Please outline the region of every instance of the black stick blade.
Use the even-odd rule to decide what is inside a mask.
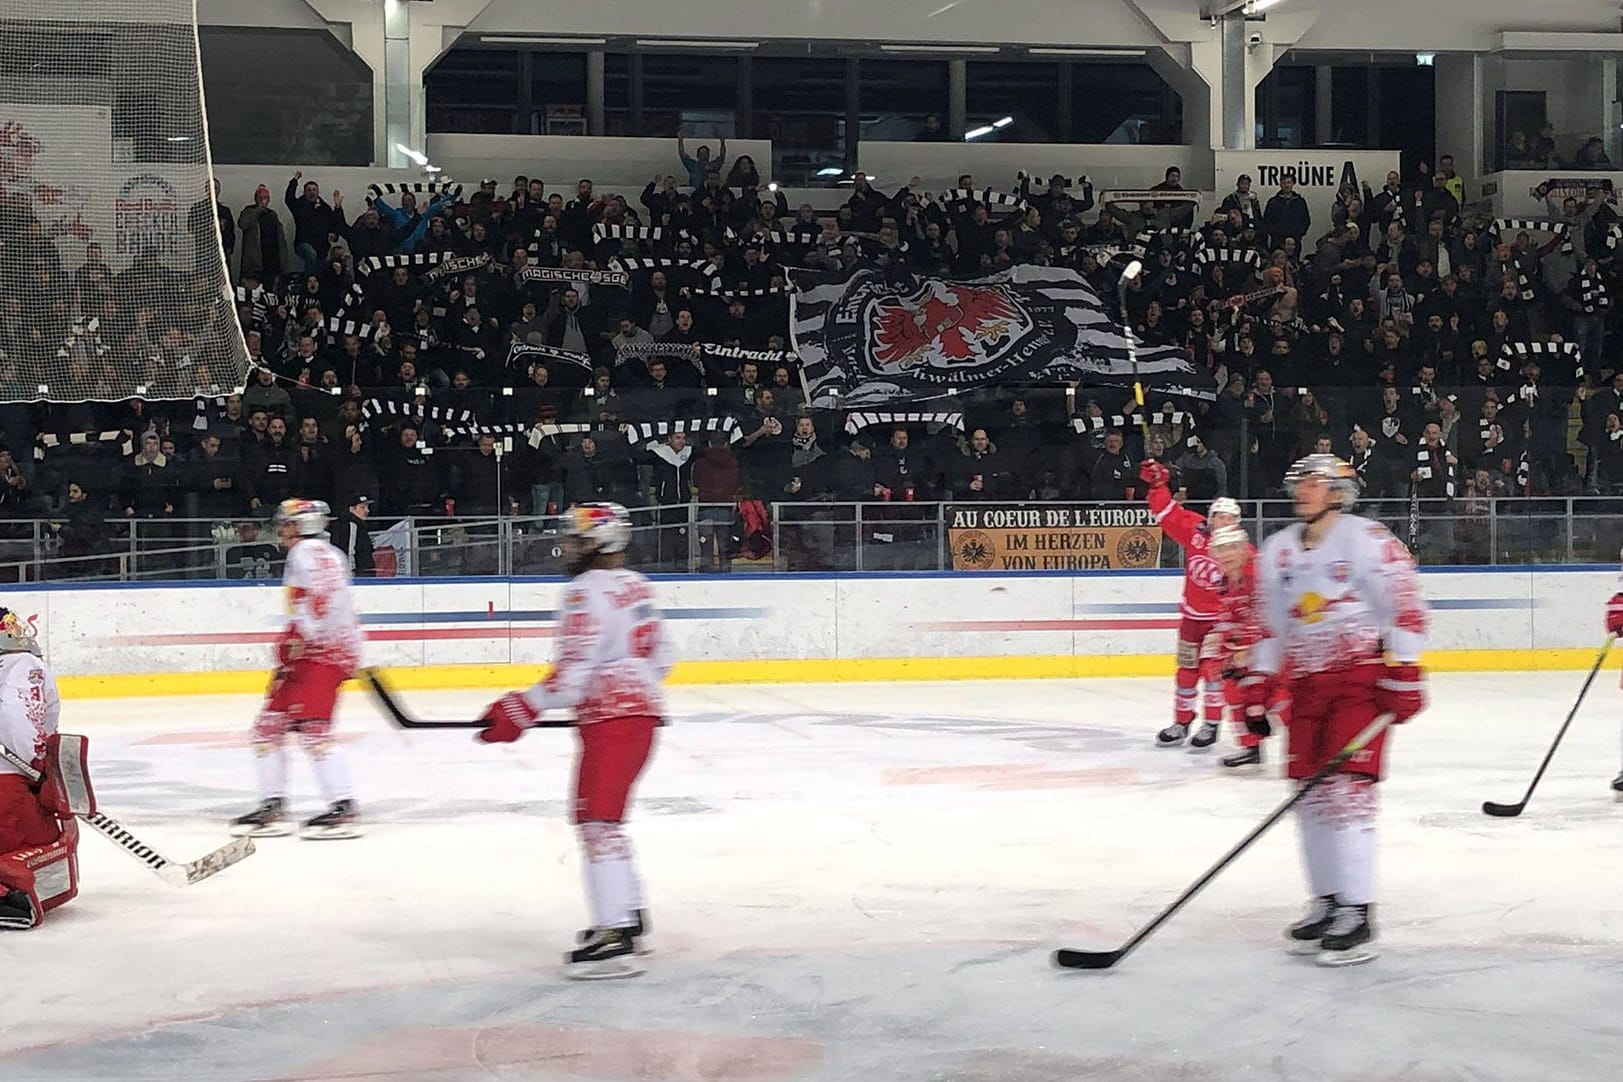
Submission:
[[[423,720],[412,717],[393,696],[376,668],[363,669],[362,674],[394,723],[400,728],[411,729],[480,729],[486,724],[482,721],[453,721]]]
[[[1503,804],[1490,801],[1483,803],[1482,808],[1484,814],[1494,817],[1518,817],[1527,805],[1525,801],[1512,804]]]
[[[1054,966],[1061,969],[1100,970],[1111,968],[1123,957],[1125,952],[1120,950],[1099,952],[1068,949],[1061,948],[1053,952],[1051,959]]]

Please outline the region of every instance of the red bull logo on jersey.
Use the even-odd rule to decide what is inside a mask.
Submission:
[[[1330,610],[1348,600],[1345,596],[1333,598],[1327,598],[1315,592],[1310,591],[1301,595],[1289,611],[1291,618],[1301,623],[1312,625],[1322,622]]]

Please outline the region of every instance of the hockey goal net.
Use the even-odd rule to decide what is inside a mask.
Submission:
[[[231,390],[244,382],[248,366],[217,231],[193,0],[78,0],[54,5],[0,0],[0,401],[174,399]]]

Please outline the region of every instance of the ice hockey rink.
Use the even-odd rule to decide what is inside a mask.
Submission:
[[[1382,788],[1377,962],[1331,971],[1283,953],[1280,934],[1305,901],[1291,824],[1282,824],[1115,971],[1062,973],[1048,967],[1054,946],[1117,947],[1287,794],[1279,776],[1220,777],[1215,756],[1151,746],[1170,709],[1171,680],[678,688],[630,826],[650,892],[649,973],[635,980],[577,984],[561,977],[558,957],[586,917],[574,839],[566,820],[572,734],[539,730],[510,748],[477,747],[465,733],[395,731],[360,693],[347,695],[340,713],[370,833],[357,841],[262,840],[256,856],[208,881],[177,891],[89,830],[82,843],[82,895],[38,930],[0,939],[7,990],[0,1003],[0,1077],[10,1082],[114,1080],[624,1080],[1045,1082],[1049,1080],[1543,1081],[1616,1079],[1623,1032],[1623,807],[1611,800],[1623,712],[1614,674],[1602,674],[1528,811],[1517,821],[1484,818],[1482,800],[1518,800],[1584,678],[1568,673],[1437,676],[1430,711],[1395,735],[1392,778]],[[90,734],[100,805],[168,857],[189,860],[226,840],[221,822],[254,800],[246,731],[252,698],[68,702],[63,727]],[[407,693],[424,717],[472,716],[487,693]],[[318,810],[308,770],[295,764],[296,810]]]

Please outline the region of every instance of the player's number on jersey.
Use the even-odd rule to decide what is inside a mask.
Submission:
[[[631,634],[631,642],[633,654],[640,659],[647,659],[652,657],[658,647],[660,630],[658,623],[651,621],[636,625]]]

